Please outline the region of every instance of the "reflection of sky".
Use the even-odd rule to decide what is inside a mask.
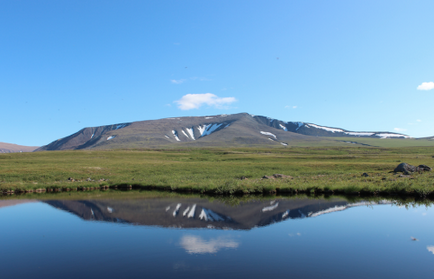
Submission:
[[[203,239],[199,236],[190,235],[186,235],[181,238],[180,245],[190,254],[197,254],[214,253],[218,252],[221,248],[237,248],[240,244],[230,239],[218,238],[213,238],[207,241]]]

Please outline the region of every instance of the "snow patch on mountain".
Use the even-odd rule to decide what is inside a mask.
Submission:
[[[412,137],[400,134],[384,133],[378,133],[374,135],[377,136],[381,138],[410,138]]]
[[[277,139],[276,135],[273,134],[269,132],[260,131],[261,134],[274,137],[276,139]]]
[[[110,140],[116,137],[117,136],[110,136],[106,139],[109,140]]]
[[[188,136],[184,130],[183,129],[181,130],[184,135],[188,138]]]
[[[304,123],[302,122],[291,122],[294,124],[299,126],[296,128],[296,131],[304,125]]]
[[[283,125],[279,123],[279,127],[280,126],[282,130],[287,131],[288,131],[286,127]]]
[[[203,137],[209,135],[219,128],[224,124],[222,123],[214,123],[212,124],[204,125],[200,127],[198,127],[199,133],[200,131],[201,137]]]
[[[174,136],[177,141],[181,141],[180,140],[178,136],[177,131],[173,130],[172,131],[172,132]]]
[[[186,128],[186,129],[189,134],[191,138],[191,139],[195,140],[193,129],[194,128]]]
[[[313,128],[322,129],[333,133],[338,132],[344,132],[344,130],[340,129],[326,127],[313,124],[306,124],[306,126],[315,127]]]
[[[116,130],[121,129],[129,125],[131,123],[125,123],[123,124],[119,124],[115,127],[114,128],[113,130]]]

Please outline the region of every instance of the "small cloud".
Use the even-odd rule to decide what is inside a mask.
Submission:
[[[185,249],[187,253],[192,254],[199,254],[214,253],[218,252],[221,248],[230,248],[234,249],[238,247],[239,243],[229,239],[218,238],[211,239],[207,241],[198,236],[188,235],[183,236],[180,242],[181,247]]]
[[[297,236],[301,236],[301,233],[297,233]]]
[[[283,108],[287,109],[291,109],[289,108],[295,109],[298,107],[296,106],[290,106],[288,105]]]
[[[427,250],[430,252],[434,254],[434,246],[427,246]]]
[[[429,90],[434,89],[434,82],[424,82],[416,88],[418,89],[416,90]]]
[[[403,132],[407,130],[403,128],[402,128],[394,128],[394,130],[398,132]]]
[[[204,77],[190,77],[191,80],[207,81],[211,81],[212,80]]]
[[[238,101],[233,97],[226,97],[222,98],[215,95],[211,93],[206,93],[202,94],[186,94],[179,100],[173,101],[178,104],[178,108],[182,110],[198,109],[203,105],[214,106],[212,107],[220,108],[224,105],[232,103]]]
[[[185,82],[187,80],[183,79],[178,79],[180,80],[171,80],[170,79],[171,83],[176,84],[181,84]]]
[[[418,122],[422,122],[423,121],[419,119],[415,120]]]
[[[167,104],[164,106],[171,107],[171,104]]]

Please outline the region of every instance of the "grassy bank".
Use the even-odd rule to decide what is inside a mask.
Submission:
[[[101,187],[128,186],[214,194],[253,193],[300,193],[395,194],[425,196],[434,195],[434,172],[430,172],[403,177],[390,173],[401,161],[415,165],[424,164],[434,167],[434,147],[378,148],[366,147],[330,148],[281,148],[267,149],[249,148],[227,149],[143,150],[77,151],[0,154],[0,191],[15,191],[43,189],[80,189],[84,187]],[[292,176],[292,178],[272,179],[260,179],[265,175],[271,175],[278,173]],[[368,177],[360,176],[366,172]]]

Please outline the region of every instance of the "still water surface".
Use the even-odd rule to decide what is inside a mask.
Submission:
[[[153,199],[43,200],[0,200],[0,262],[1,278],[206,278],[401,278],[434,278],[434,211],[432,207],[399,207],[391,201],[383,201],[378,204],[363,202],[351,203],[343,199],[312,199],[290,198],[260,199],[231,204],[199,198]]]

